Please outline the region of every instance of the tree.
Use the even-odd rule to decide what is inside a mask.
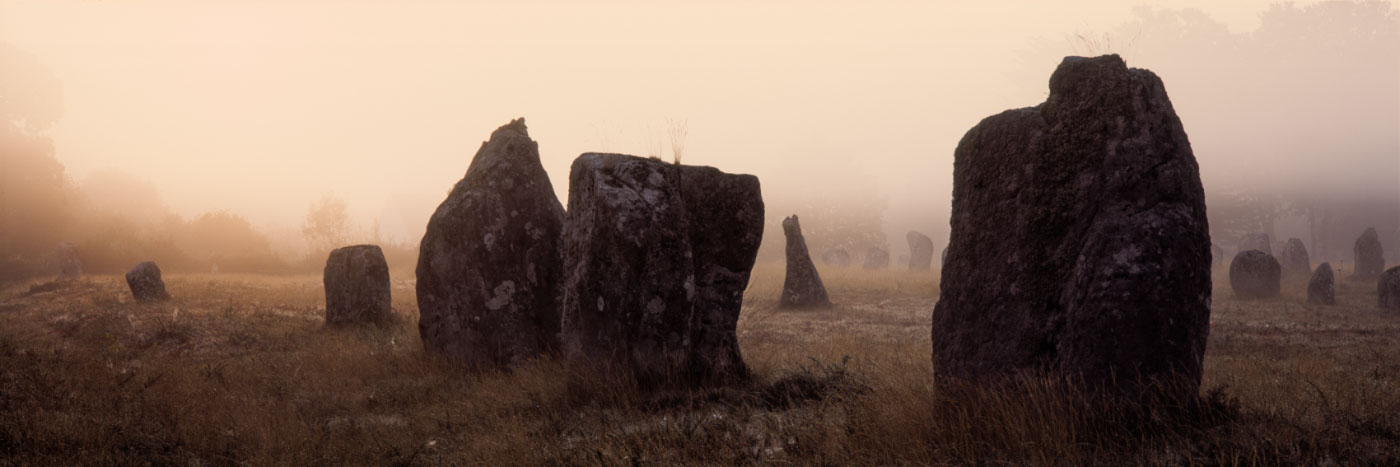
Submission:
[[[32,56],[0,42],[0,259],[23,256],[32,258],[53,249],[69,217],[67,202],[64,166],[54,157],[54,145],[44,133],[63,114],[58,80]]]
[[[307,213],[302,231],[313,252],[325,252],[343,245],[348,241],[350,227],[348,212],[345,202],[331,194],[327,193],[311,205]]]

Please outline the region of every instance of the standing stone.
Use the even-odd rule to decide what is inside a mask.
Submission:
[[[1211,248],[1212,266],[1223,264],[1223,259],[1225,255],[1224,250],[1212,243]]]
[[[153,261],[146,261],[138,264],[126,273],[125,278],[135,300],[139,302],[144,302],[169,299],[170,295],[166,291],[159,267]]]
[[[513,367],[557,348],[560,315],[558,298],[562,279],[561,234],[565,213],[541,164],[537,143],[530,138],[523,118],[496,129],[476,153],[466,173],[430,218],[421,244],[417,267],[417,299],[420,313],[419,330],[425,349],[440,353],[471,367]]]
[[[1252,250],[1257,250],[1268,254],[1272,256],[1273,252],[1272,243],[1268,234],[1260,232],[1248,232],[1242,239],[1238,249],[1240,252]]]
[[[1367,280],[1379,276],[1385,269],[1384,251],[1377,232],[1374,228],[1368,228],[1356,241],[1354,245],[1354,274],[1352,278],[1358,280]]]
[[[782,221],[786,242],[786,274],[782,293],[779,308],[823,308],[832,306],[819,275],[810,258],[797,216],[795,214]]]
[[[390,278],[387,263],[380,247],[376,245],[357,245],[338,248],[330,253],[323,271],[323,282],[326,304],[326,323],[333,325],[375,323],[384,323],[392,320]]]
[[[1400,267],[1394,267],[1381,274],[1378,278],[1378,304],[1381,309],[1395,311],[1400,311]]]
[[[1051,77],[1049,100],[1037,107],[1011,110],[985,119],[965,135],[955,151],[953,200],[948,258],[941,276],[941,295],[933,311],[932,336],[934,368],[939,377],[995,381],[1030,372],[1055,372],[1092,390],[1103,390],[1129,397],[1146,395],[1154,387],[1180,397],[1196,397],[1209,326],[1211,290],[1210,241],[1203,190],[1191,146],[1159,78],[1147,70],[1129,69],[1117,55],[1094,58],[1067,57]]]
[[[909,270],[930,270],[934,249],[933,242],[931,238],[916,231],[911,231],[906,234],[906,238],[910,253],[910,257],[908,265]]]
[[[827,250],[822,256],[824,264],[840,268],[844,268],[850,266],[850,255],[846,250],[838,248],[838,249]]]
[[[1282,275],[1285,277],[1296,278],[1307,277],[1312,271],[1311,265],[1308,253],[1302,241],[1297,238],[1290,238],[1283,246],[1280,250],[1281,252],[1279,259],[1282,270]]]
[[[571,167],[568,214],[564,229],[565,268],[562,335],[565,352],[574,359],[627,370],[642,383],[705,383],[747,378],[748,373],[737,343],[736,329],[743,297],[762,236],[764,209],[758,178],[750,175],[727,174],[710,167],[685,166],[625,155],[587,153],[576,159]]]
[[[863,265],[864,269],[871,270],[884,269],[888,268],[890,259],[888,251],[881,247],[877,246],[871,246],[867,251],[865,256]]]
[[[1321,263],[1313,274],[1309,282],[1307,291],[1308,297],[1308,303],[1312,304],[1329,305],[1335,305],[1335,283],[1333,270],[1328,262]]]
[[[60,273],[59,280],[70,280],[79,278],[82,274],[82,263],[75,244],[66,242],[60,244],[55,251]]]
[[[1229,272],[1229,278],[1231,286],[1238,298],[1247,299],[1267,298],[1276,296],[1280,293],[1281,267],[1279,263],[1272,255],[1258,250],[1249,250],[1238,253],[1232,261]]]

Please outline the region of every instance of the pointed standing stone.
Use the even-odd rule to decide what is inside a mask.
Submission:
[[[818,273],[810,258],[797,216],[795,214],[782,221],[786,242],[786,274],[779,306],[781,308],[824,308],[832,305]]]
[[[1356,280],[1367,280],[1379,276],[1385,269],[1384,251],[1377,232],[1374,228],[1368,228],[1356,241],[1354,245],[1354,274],[1352,278]]]
[[[1308,297],[1308,303],[1312,304],[1329,305],[1335,305],[1335,283],[1333,270],[1329,263],[1325,262],[1320,264],[1310,279],[1307,291]]]

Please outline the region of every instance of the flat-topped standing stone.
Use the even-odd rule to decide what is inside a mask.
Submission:
[[[831,306],[827,293],[816,269],[811,260],[801,229],[798,218],[795,214],[782,221],[786,242],[786,272],[784,284],[779,304],[779,308],[822,308]]]
[[[1252,250],[1257,250],[1273,256],[1273,250],[1271,240],[1268,234],[1260,232],[1248,232],[1242,239],[1238,249],[1240,252]]]
[[[126,273],[125,278],[135,300],[139,302],[144,302],[169,299],[170,297],[166,290],[159,267],[153,261],[145,261],[138,264]]]
[[[1353,279],[1366,280],[1379,276],[1385,269],[1384,249],[1374,228],[1368,228],[1356,241],[1354,245],[1354,272]]]
[[[1312,304],[1329,305],[1335,305],[1335,282],[1333,270],[1329,263],[1325,262],[1320,264],[1311,277],[1307,288],[1308,303]]]
[[[1291,238],[1282,246],[1279,259],[1283,277],[1295,278],[1308,277],[1312,271],[1309,255],[1301,239],[1295,238]]]
[[[933,312],[932,340],[935,371],[939,377],[998,381],[1029,372],[1057,373],[1086,387],[1131,397],[1162,390],[1179,397],[1196,397],[1211,314],[1210,241],[1203,190],[1191,146],[1159,78],[1147,70],[1129,69],[1118,56],[1091,58],[1067,57],[1051,77],[1049,99],[1038,107],[1012,110],[985,119],[965,135],[955,151],[951,239],[941,277],[941,295]]]
[[[906,239],[909,248],[910,254],[908,266],[909,270],[930,270],[934,251],[933,242],[931,238],[917,231],[909,231],[906,235]]]
[[[517,119],[494,131],[477,152],[463,179],[458,182],[430,219],[421,243],[417,269],[417,297],[420,313],[419,328],[425,348],[473,367],[511,367],[556,349],[560,317],[559,295],[563,277],[561,239],[565,213],[541,164],[537,143],[530,139],[523,119]]]
[[[377,324],[391,321],[393,316],[391,305],[390,278],[387,263],[380,247],[376,245],[355,245],[336,249],[330,253],[323,271],[323,284],[326,302],[326,323],[333,325],[356,324]]]
[[[738,349],[736,328],[743,296],[762,235],[764,211],[758,178],[748,175],[727,174],[708,167],[683,166],[628,155],[587,153],[575,160],[571,169],[568,214],[564,230],[565,264],[562,335],[565,352],[572,358],[627,370],[643,383],[705,383],[747,378],[748,373]]]
[[[877,246],[873,246],[866,250],[863,266],[863,268],[869,270],[884,269],[888,268],[890,259],[888,251],[881,247]]]
[[[1237,253],[1230,266],[1229,275],[1230,284],[1237,297],[1244,299],[1253,299],[1274,297],[1280,293],[1281,271],[1281,266],[1273,256],[1258,250],[1248,250]]]
[[[1384,310],[1400,311],[1400,267],[1394,267],[1381,274],[1378,278],[1378,306]]]

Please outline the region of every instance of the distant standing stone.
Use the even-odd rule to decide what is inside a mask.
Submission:
[[[911,231],[906,234],[906,238],[910,253],[909,270],[930,270],[934,249],[933,242],[931,238],[917,231]]]
[[[56,250],[57,259],[60,272],[59,280],[67,280],[76,279],[82,276],[82,263],[75,244],[66,242],[60,244]]]
[[[1309,282],[1307,291],[1308,295],[1308,302],[1311,304],[1330,305],[1335,305],[1335,283],[1333,270],[1329,263],[1323,262],[1317,268],[1311,277]]]
[[[1282,270],[1283,277],[1299,278],[1308,276],[1312,271],[1311,265],[1308,253],[1301,239],[1295,238],[1290,238],[1282,247],[1279,259]]]
[[[839,268],[844,268],[850,266],[850,255],[846,250],[838,248],[836,249],[827,250],[822,256],[824,264]]]
[[[384,323],[392,319],[390,279],[387,263],[380,247],[376,245],[356,245],[336,249],[330,253],[323,271],[323,282],[326,304],[326,323],[334,325],[353,324]]]
[[[877,246],[873,246],[866,250],[863,267],[868,270],[884,269],[888,268],[890,259],[888,251],[881,247]]]
[[[1354,245],[1354,279],[1363,280],[1374,278],[1380,275],[1385,269],[1384,251],[1377,232],[1374,228],[1368,228],[1356,241]]]
[[[1273,256],[1258,250],[1247,250],[1237,254],[1231,264],[1229,272],[1230,283],[1237,297],[1247,299],[1267,298],[1276,296],[1280,293],[1281,271],[1281,266]]]
[[[786,242],[786,274],[779,306],[781,308],[822,308],[832,306],[820,277],[810,258],[797,215],[794,214],[782,221]]]
[[[1257,250],[1273,256],[1272,243],[1268,234],[1260,232],[1248,232],[1243,238],[1237,251],[1244,252],[1242,251]]]
[[[1400,267],[1394,267],[1381,274],[1378,279],[1378,304],[1380,308],[1393,311],[1400,311]]]
[[[170,295],[167,292],[158,267],[153,261],[146,261],[138,264],[127,272],[125,278],[134,298],[139,302],[143,302],[169,299]]]
[[[1223,264],[1223,260],[1225,255],[1224,250],[1214,244],[1211,245],[1212,264],[1213,266]]]

